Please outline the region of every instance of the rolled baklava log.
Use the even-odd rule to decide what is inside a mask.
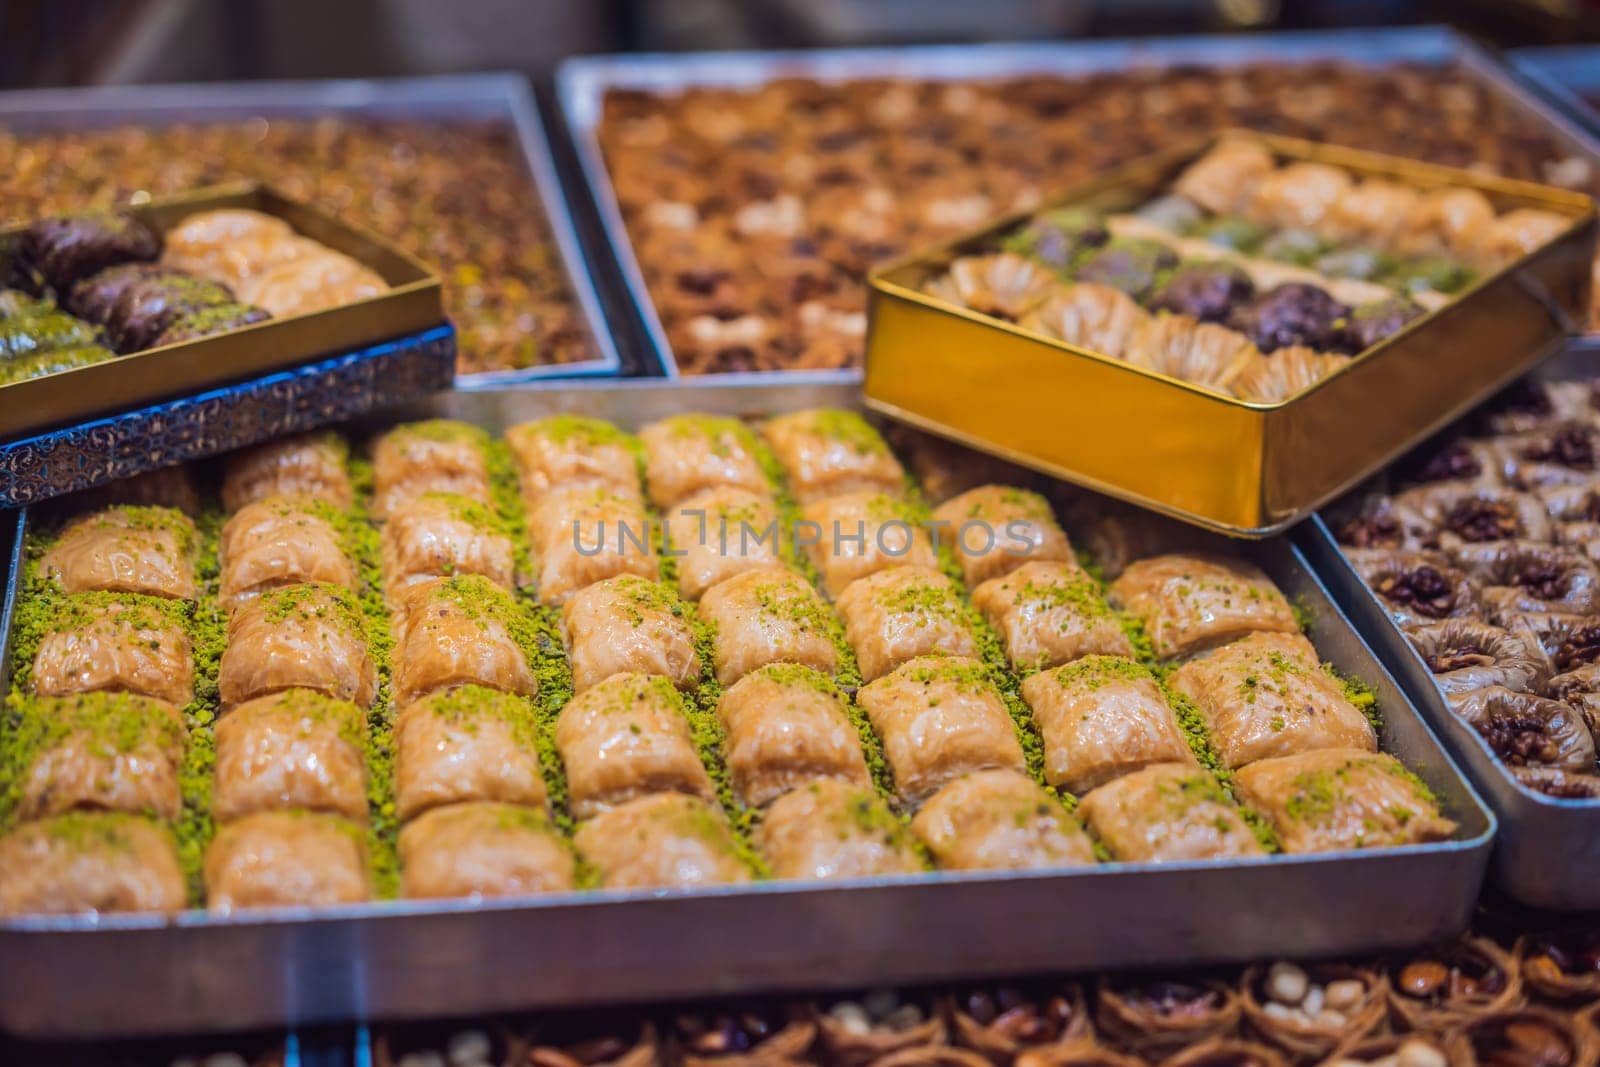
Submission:
[[[227,645],[219,664],[218,683],[223,709],[230,709],[253,699],[291,688],[310,689],[364,707],[370,706],[377,692],[377,670],[368,648],[365,620],[349,591],[326,583],[308,583],[266,591],[235,610],[228,620]]]
[[[666,1061],[656,1025],[635,1011],[591,1011],[552,1014],[538,1022],[524,1041],[529,1067],[658,1067]]]
[[[1436,1032],[1367,1037],[1342,1047],[1322,1062],[1321,1067],[1395,1067],[1402,1064],[1418,1067],[1477,1067],[1475,1059],[1457,1056],[1447,1044],[1448,1034]]]
[[[96,212],[87,214],[41,219],[32,223],[22,233],[19,248],[19,265],[24,276],[59,293],[66,293],[74,283],[106,267],[132,260],[153,261],[161,251],[160,239],[144,223],[129,215],[111,212]]]
[[[811,1062],[808,1055],[817,1036],[817,1023],[803,1005],[777,1002],[751,1002],[716,1006],[709,1011],[677,1013],[667,1034],[669,1062],[685,1067],[764,1067]]]
[[[949,1034],[936,997],[927,993],[903,996],[891,990],[876,990],[857,997],[843,998],[813,1007],[823,1062],[840,1067],[863,1067],[878,1063],[891,1054],[947,1046]]]
[[[169,828],[153,818],[112,812],[72,812],[49,819],[22,823],[0,838],[0,916],[127,912],[177,913],[184,908],[187,894],[176,842]]]
[[[927,866],[914,846],[907,826],[871,788],[831,778],[816,778],[777,797],[763,814],[755,836],[757,849],[774,879],[826,879],[921,873]]]
[[[43,626],[26,688],[38,697],[56,697],[95,692],[121,692],[165,701],[178,708],[187,705],[193,697],[193,649],[180,612],[161,609],[159,602],[144,602],[131,597],[91,593],[69,597]]]
[[[538,693],[538,682],[528,658],[530,652],[519,640],[523,624],[522,608],[510,593],[478,574],[426,580],[408,588],[395,614],[392,686],[395,705],[401,708],[430,693],[462,685],[479,685],[499,691],[529,696]]]
[[[727,687],[758,668],[781,663],[807,667],[831,676],[838,666],[839,651],[834,641],[834,621],[824,600],[803,576],[783,568],[765,568],[739,574],[716,584],[705,592],[698,607],[699,617],[713,627],[713,659],[718,682]]]
[[[1394,496],[1393,509],[1414,542],[1424,547],[1450,549],[1465,543],[1495,542],[1519,539],[1547,544],[1551,536],[1550,520],[1542,504],[1535,496],[1512,489],[1458,484],[1439,484],[1407,490]]]
[[[933,655],[972,657],[979,655],[978,639],[969,610],[956,583],[936,567],[892,566],[852,581],[835,597],[837,609],[844,622],[846,639],[854,652],[864,681],[873,682],[918,657]]]
[[[1087,1003],[1082,988],[1074,983],[1057,984],[986,986],[947,996],[943,1008],[954,1043],[982,1054],[997,1067],[1006,1067],[1024,1052],[1074,1044],[1093,1038]]]
[[[1156,1056],[1174,1052],[1208,1038],[1232,1035],[1241,1021],[1242,1009],[1237,992],[1224,982],[1209,980],[1182,981],[1162,980],[1101,980],[1096,989],[1094,1019],[1097,1031],[1103,1040],[1143,1055]]]
[[[39,573],[65,593],[96,592],[130,593],[193,601],[197,594],[196,564],[200,542],[193,522],[181,512],[165,508],[118,506],[74,519],[63,528],[39,562]]]
[[[1514,953],[1525,988],[1533,996],[1575,1007],[1600,1000],[1600,934],[1593,930],[1574,928],[1522,936],[1515,944]]]
[[[1353,1043],[1382,1026],[1388,1012],[1387,978],[1377,970],[1337,963],[1314,964],[1306,967],[1281,961],[1268,967],[1256,964],[1246,971],[1240,982],[1242,1007],[1247,1026],[1267,1041],[1299,1058],[1324,1056],[1337,1047]]]
[[[1249,562],[1218,555],[1196,553],[1152,557],[1129,564],[1108,590],[1113,604],[1141,620],[1159,658],[1168,659],[1189,655],[1254,632],[1299,633],[1299,625],[1286,598],[1266,574]]]
[[[681,690],[692,691],[699,682],[701,664],[695,646],[695,635],[684,605],[670,586],[633,575],[620,575],[580,589],[568,599],[562,609],[562,624],[571,668],[574,693],[581,693],[616,675],[629,672],[664,677]]]
[[[392,609],[402,603],[408,588],[431,579],[460,575],[480,575],[498,587],[509,590],[515,586],[515,546],[491,508],[468,497],[445,492],[425,492],[396,506],[381,529],[381,551],[386,600]]]
[[[334,815],[295,810],[259,812],[220,827],[205,853],[204,874],[208,907],[219,912],[258,907],[326,906],[370,900],[373,891],[365,831],[360,825]]]
[[[1272,1047],[1252,1041],[1223,1037],[1218,1037],[1202,1041],[1165,1059],[1160,1067],[1289,1067],[1290,1061],[1281,1053]]]
[[[872,784],[857,731],[846,710],[846,698],[827,676],[800,665],[784,663],[766,666],[748,674],[722,693],[716,710],[726,732],[726,762],[735,793],[749,806],[762,806],[812,779],[825,778],[865,788]]]
[[[1600,572],[1592,562],[1577,552],[1543,544],[1515,541],[1456,546],[1450,557],[1475,583],[1493,621],[1505,624],[1524,614],[1563,614],[1592,615],[1600,613]]]
[[[1495,1010],[1465,1021],[1448,1041],[1453,1055],[1485,1067],[1589,1067],[1595,1062],[1600,1043],[1592,1025],[1582,1016],[1535,1007],[1513,1010]]]
[[[1173,183],[1174,191],[1213,213],[1228,214],[1239,210],[1249,204],[1259,184],[1275,170],[1275,162],[1269,150],[1257,141],[1244,138],[1231,138],[1222,141],[1186,168]]]
[[[1350,549],[1345,555],[1397,624],[1404,628],[1454,619],[1479,620],[1483,609],[1475,588],[1464,572],[1450,565],[1443,555],[1433,552],[1398,552],[1385,549]]]
[[[1499,758],[1510,767],[1537,766],[1581,774],[1595,771],[1596,747],[1593,734],[1580,713],[1565,703],[1494,686],[1446,696],[1454,713],[1475,729]]]
[[[1520,692],[1536,692],[1548,677],[1549,669],[1542,655],[1521,634],[1470,619],[1449,619],[1442,622],[1411,626],[1404,633],[1432,672],[1439,687],[1447,693],[1461,693],[1490,686],[1497,686]]]
[[[579,856],[595,873],[601,889],[648,889],[681,888],[750,882],[755,875],[720,810],[701,798],[680,793],[658,792],[615,806],[580,824],[573,838]]]
[[[232,292],[222,284],[172,272],[137,279],[122,289],[105,322],[107,331],[116,349],[123,354],[152,348],[165,331],[186,317],[211,309],[239,306]]]
[[[1492,941],[1482,937],[1470,937],[1392,962],[1388,969],[1390,1007],[1396,1017],[1410,1029],[1422,1031],[1443,1030],[1461,1026],[1494,1013],[1513,1010],[1523,1004],[1524,996],[1521,978],[1514,957]]]
[[[330,506],[306,497],[266,497],[246,505],[230,516],[223,528],[219,544],[220,587],[218,596],[223,608],[230,610],[270,589],[309,582],[324,582],[355,592],[361,583],[355,564],[346,551],[344,540],[336,526],[341,515]]]
[[[1309,853],[1426,843],[1450,839],[1457,824],[1440,813],[1438,802],[1426,786],[1391,755],[1361,750],[1320,749],[1299,754],[1260,760],[1238,770],[1234,786],[1241,802],[1263,814],[1271,823],[1285,853]]]
[[[427,493],[445,493],[464,497],[481,505],[489,505],[492,501],[488,465],[489,436],[482,428],[453,420],[435,419],[401,425],[379,437],[372,449],[373,490],[372,509],[375,518],[386,519],[406,502]]]

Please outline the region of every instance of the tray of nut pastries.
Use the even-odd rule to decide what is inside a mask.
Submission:
[[[1353,951],[1446,936],[1467,922],[1494,824],[1289,543],[1236,546],[1130,519],[1089,525],[1078,544],[1107,562],[1097,578],[1029,476],[939,443],[891,447],[844,387],[696,388],[657,380],[441,396],[400,423],[289,439],[25,517],[13,568],[0,870],[0,1025],[23,1032],[210,1028],[345,1017],[427,1017],[507,1008],[986,974]],[[92,966],[104,981],[65,1000],[53,994]],[[1075,518],[1108,519],[1110,502],[1078,503]]]
[[[445,325],[438,278],[426,264],[365,231],[262,185],[210,188],[118,209],[42,218],[0,232],[0,440],[86,420],[108,412],[133,408],[421,333]]]
[[[554,376],[616,374],[622,367],[586,253],[573,226],[532,90],[521,74],[491,73],[384,79],[110,86],[0,92],[0,222],[17,222],[122,203],[132,196],[164,197],[220,182],[264,182],[373,230],[439,267],[449,316],[460,332],[457,388],[487,387]]]
[[[997,220],[958,240],[874,270],[864,394],[870,407],[1021,463],[1222,532],[1253,537],[1282,531],[1564,344],[1587,304],[1596,233],[1593,202],[1574,192],[1249,131],[1230,131],[1129,164],[1049,201],[1043,210]],[[1310,266],[1290,266],[1260,250],[1307,234],[1331,251]],[[1450,374],[1439,374],[1440,351],[1451,352]]]
[[[1036,206],[1048,195],[1139,157],[1224,128],[1247,127],[1592,192],[1600,188],[1596,137],[1510,76],[1490,54],[1448,28],[1422,27],[1336,32],[947,47],[578,57],[558,70],[558,94],[602,228],[653,349],[669,376],[741,373],[859,374],[865,338],[866,276],[871,266],[965,232],[986,219]],[[1314,245],[1283,249],[1290,262],[1320,257]]]
[[[1495,865],[1497,880],[1513,895],[1535,905],[1572,910],[1600,907],[1600,773],[1593,731],[1600,702],[1594,643],[1600,639],[1600,576],[1594,520],[1600,514],[1593,448],[1598,442],[1594,389],[1600,370],[1593,353],[1574,349],[1523,380],[1318,517],[1303,542],[1341,601],[1499,813],[1502,829]]]

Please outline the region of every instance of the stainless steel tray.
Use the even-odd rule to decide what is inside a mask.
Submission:
[[[1332,60],[1371,66],[1413,63],[1441,66],[1457,64],[1560,138],[1573,153],[1600,167],[1600,134],[1571,119],[1514,77],[1492,54],[1447,26],[1373,30],[1321,31],[1059,43],[973,45],[760,52],[720,52],[579,57],[563,61],[555,76],[558,101],[607,245],[618,263],[626,290],[649,344],[668,378],[681,376],[627,232],[596,133],[606,91],[627,88],[667,93],[693,86],[756,86],[784,76],[836,81],[870,77],[945,79],[995,78],[1031,73],[1069,76],[1124,69],[1175,66],[1228,67],[1259,63],[1290,65]],[[758,380],[768,382],[860,380],[859,370],[758,372],[711,376],[722,382]]]
[[[619,374],[622,366],[618,348],[607,324],[588,259],[579,240],[550,151],[550,143],[530,88],[523,76],[511,72],[393,79],[106,86],[0,92],[0,128],[36,132],[125,124],[144,125],[219,122],[255,117],[309,118],[335,116],[354,119],[499,121],[511,126],[529,167],[539,203],[575,299],[580,307],[594,359],[575,363],[456,375],[457,389],[495,388],[529,380]]]
[[[935,873],[830,884],[766,883],[693,892],[595,892],[491,901],[389,902],[314,911],[291,909],[221,918],[196,910],[175,917],[29,918],[0,923],[0,1029],[45,1036],[234,1029],[349,1019],[426,1018],[578,1004],[837,988],[1035,973],[1234,962],[1270,956],[1311,957],[1394,948],[1451,936],[1467,926],[1488,860],[1495,822],[1291,543],[1280,539],[1241,547],[1312,613],[1315,640],[1325,659],[1374,685],[1386,714],[1381,741],[1435,789],[1461,830],[1451,842],[1318,857],[1273,857],[1229,863],[1107,864],[1088,870],[1027,873]],[[819,404],[857,405],[858,392],[843,386],[695,387],[657,380],[550,384],[491,392],[446,394],[409,413],[463,418],[493,429],[555,412],[595,413],[628,425],[687,410],[749,415]],[[15,553],[3,632],[18,583]]]
[[[1350,563],[1320,513],[1297,529],[1297,545],[1355,624],[1496,813],[1500,826],[1492,864],[1492,882],[1525,904],[1554,910],[1573,911],[1600,908],[1600,801],[1553,798],[1526,788],[1513,778],[1480,735],[1449,709],[1428,667]],[[1549,380],[1600,373],[1600,350],[1576,347],[1553,358],[1534,375]]]

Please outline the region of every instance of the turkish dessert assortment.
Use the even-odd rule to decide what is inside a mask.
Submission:
[[[1240,399],[1271,403],[1290,399],[1448,300],[1482,273],[1492,272],[1543,246],[1572,225],[1565,216],[1529,207],[1499,213],[1481,192],[1468,188],[1421,189],[1379,177],[1360,178],[1340,166],[1310,161],[1283,161],[1258,139],[1223,139],[1179,173],[1165,192],[1128,212],[1110,213],[1067,207],[1042,213],[1005,236],[984,254],[961,255],[923,286],[928,294],[1028,330]]]
[[[1244,127],[1593,192],[1600,176],[1529,115],[1462,70],[1405,65],[1378,67],[1324,64],[1127,70],[1072,78],[1041,74],[984,81],[883,78],[835,82],[783,76],[751,88],[693,87],[670,93],[616,88],[607,93],[597,135],[631,245],[677,364],[686,374],[858,366],[865,332],[865,275],[871,266],[974,229],[989,219],[1031,208],[1106,169],[1223,128]],[[1284,168],[1246,205],[1242,189],[1221,188],[1194,246],[1212,260],[1231,242],[1283,271],[1249,279],[1263,293],[1281,283],[1322,283],[1289,267],[1317,270],[1350,296],[1379,298],[1378,292],[1351,283],[1378,278],[1412,301],[1456,288],[1520,241],[1525,232],[1461,198],[1431,198],[1425,210],[1407,190],[1349,183],[1322,171]],[[1183,283],[1184,299],[1232,302],[1236,275],[1211,270]],[[1166,256],[1148,248],[1100,266],[1115,277],[1146,271]],[[1310,310],[1331,319],[1326,299],[1312,308],[1270,308],[1279,321]],[[1320,338],[1326,352],[1343,353],[1361,338]],[[1202,220],[1166,215],[1159,222],[1184,227]]]
[[[191,341],[277,318],[308,313],[378,295],[389,287],[381,277],[355,259],[297,233],[284,220],[258,211],[226,208],[192,213],[163,235],[128,213],[100,212],[40,219],[15,234],[0,284],[0,383],[14,382],[97,363],[152,348]]]
[[[784,1064],[895,1067],[1292,1067],[1592,1067],[1600,1050],[1595,1018],[1594,935],[1561,931],[1502,944],[1478,933],[1415,953],[1350,963],[1276,961],[1233,972],[1109,975],[1087,984],[1064,978],[959,983],[953,986],[628,1009],[593,1010],[465,1023],[431,1023],[380,1028],[373,1038],[375,1067],[542,1067],[573,1064],[618,1067]],[[1562,982],[1539,979],[1559,956]]]
[[[258,181],[387,237],[439,269],[450,319],[457,329],[459,370],[465,373],[590,360],[596,357],[514,131],[506,123],[467,122],[268,119],[264,117],[235,122],[118,127],[49,132],[0,132],[0,226],[126,204],[132,196],[161,198],[227,182]]]
[[[1433,674],[1448,707],[1478,732],[1516,780],[1536,792],[1574,800],[1600,799],[1595,732],[1600,705],[1600,476],[1595,466],[1600,420],[1594,380],[1541,381],[1528,379],[1511,388],[1453,430],[1396,465],[1385,488],[1357,499],[1333,525],[1346,554]]]
[[[1455,826],[1420,779],[1379,748],[1372,692],[1323,665],[1291,603],[1266,574],[1242,559],[1188,550],[1131,553],[1141,520],[1096,527],[1084,545],[1120,540],[1097,574],[1085,569],[1048,501],[1022,484],[988,483],[992,460],[918,480],[869,422],[853,412],[813,408],[757,421],[679,414],[637,429],[566,414],[512,427],[498,441],[474,426],[441,420],[404,424],[355,445],[335,434],[290,438],[226,457],[215,479],[171,469],[41,520],[29,537],[14,635],[0,792],[0,914],[339,904],[385,896],[452,897],[606,888],[650,889],[959,870],[1069,869],[1109,861],[1230,860],[1447,840]]]

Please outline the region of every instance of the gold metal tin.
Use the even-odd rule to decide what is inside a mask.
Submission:
[[[1281,532],[1517,377],[1556,348],[1587,314],[1597,230],[1594,202],[1582,194],[1334,146],[1248,131],[1228,131],[1117,169],[1038,208],[1004,218],[951,242],[872,272],[864,392],[866,404],[884,414],[1018,463],[1221,533],[1254,538]],[[1243,401],[1026,330],[928,295],[920,287],[960,255],[993,248],[997,238],[1041,210],[1070,205],[1126,210],[1164,189],[1180,170],[1224,136],[1258,139],[1281,158],[1323,162],[1424,188],[1467,186],[1485,194],[1499,211],[1531,206],[1570,217],[1573,223],[1552,242],[1470,286],[1447,305],[1422,317],[1300,395],[1273,405]]]
[[[376,235],[256,183],[240,183],[134,205],[128,209],[162,234],[187,215],[218,208],[249,208],[282,218],[298,233],[351,256],[380,275],[391,287],[379,295],[320,311],[274,319],[218,335],[129,354],[105,362],[0,386],[0,440],[54,426],[75,423],[114,411],[195,392],[428,329],[445,322],[440,279],[427,264]]]

